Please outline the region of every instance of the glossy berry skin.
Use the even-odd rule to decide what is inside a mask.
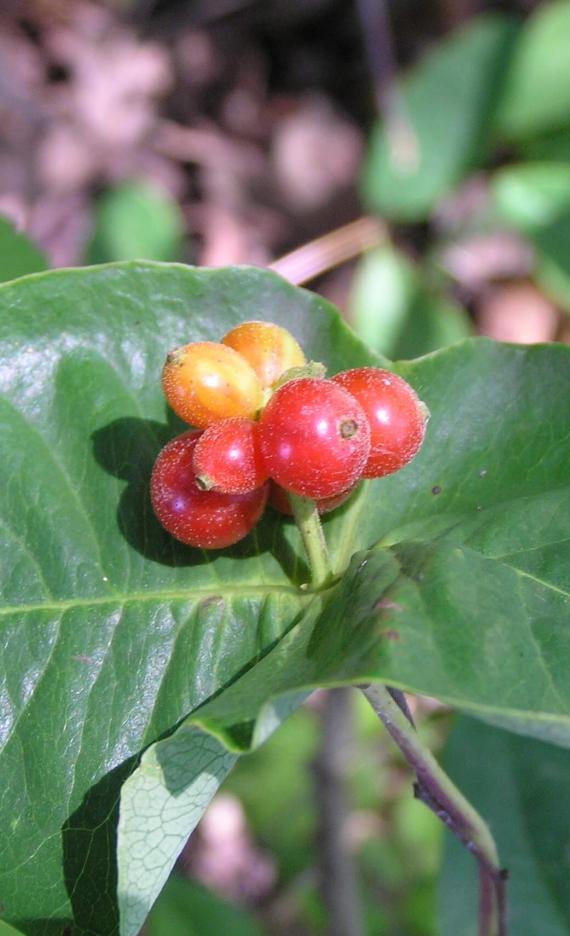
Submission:
[[[330,497],[345,491],[358,480],[366,463],[370,447],[370,431],[364,411],[354,398],[335,383],[325,379],[301,378],[285,384],[272,395],[260,418],[261,451],[271,478],[287,491],[317,500]]]
[[[291,368],[303,366],[306,362],[303,351],[292,335],[285,329],[272,323],[257,321],[249,321],[239,325],[224,336],[222,342],[241,354],[249,363],[257,375],[263,387],[268,388],[286,371]]]
[[[286,491],[274,482],[270,482],[269,502],[272,508],[285,515],[293,516],[293,511]],[[329,513],[346,502],[356,489],[358,482],[348,490],[336,495],[316,501],[317,510],[321,515]]]
[[[243,538],[251,531],[262,515],[268,498],[268,484],[247,494],[235,495],[200,490],[196,485],[193,464],[193,455],[200,433],[190,431],[179,436],[165,446],[156,460],[151,477],[151,498],[154,511],[162,526],[179,541],[190,546],[206,549],[221,549],[232,545]]]
[[[206,429],[196,444],[193,463],[198,485],[202,490],[214,490],[231,494],[246,493],[260,487],[267,481],[269,476],[260,450],[259,423],[242,417],[237,417],[219,422]]]
[[[381,477],[398,471],[411,461],[421,447],[425,434],[428,411],[410,385],[399,376],[379,368],[365,367],[339,373],[331,379],[351,394],[360,404],[367,416],[371,431],[371,442],[370,453],[363,474],[365,478]]]
[[[254,417],[262,404],[262,388],[257,376],[246,360],[229,346],[212,342],[197,342],[175,349],[167,357],[162,376],[163,391],[169,404],[181,419],[198,428],[204,428],[223,419],[237,416]]]

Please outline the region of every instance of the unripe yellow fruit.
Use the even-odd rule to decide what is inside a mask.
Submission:
[[[223,344],[232,348],[248,361],[264,388],[270,387],[283,373],[291,368],[303,366],[306,362],[305,355],[294,337],[285,329],[272,323],[260,321],[248,321],[239,325],[226,334],[222,339]]]
[[[204,428],[221,420],[238,416],[255,418],[262,404],[262,388],[256,373],[244,357],[227,345],[213,342],[196,342],[173,350],[167,357],[162,376],[163,391],[169,404],[181,419],[197,428]]]

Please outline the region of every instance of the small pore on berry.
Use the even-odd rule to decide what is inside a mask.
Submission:
[[[343,439],[349,439],[353,437],[357,433],[359,428],[357,422],[353,419],[345,419],[340,424],[340,434]]]

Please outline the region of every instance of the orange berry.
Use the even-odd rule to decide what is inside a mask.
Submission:
[[[249,363],[256,373],[264,388],[270,387],[283,373],[291,368],[303,366],[306,362],[303,351],[293,336],[285,329],[272,323],[260,321],[249,321],[239,325],[226,334],[222,339],[223,343],[241,354]]]
[[[238,353],[226,345],[212,342],[197,342],[173,350],[167,357],[162,376],[163,391],[170,407],[187,423],[198,428],[204,428],[225,418],[240,416],[254,418],[262,403],[262,390],[260,382],[250,364]]]

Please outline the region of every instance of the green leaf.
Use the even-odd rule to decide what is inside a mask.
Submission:
[[[570,166],[565,163],[527,163],[508,167],[497,172],[492,181],[493,200],[499,217],[516,228],[531,241],[535,249],[535,277],[540,286],[564,309],[570,313]]]
[[[567,415],[570,404],[570,350],[561,347],[518,349],[476,341],[399,368],[420,389],[433,414],[427,445],[410,468],[379,483],[373,483],[347,514],[340,544],[332,536],[336,568],[343,568],[357,546],[377,541],[394,548],[391,553],[382,550],[357,556],[332,598],[312,603],[291,632],[261,661],[190,719],[238,753],[257,746],[275,729],[297,695],[320,685],[348,684],[377,679],[437,697],[515,731],[538,735],[570,747],[570,686],[567,679],[570,651],[568,628],[570,538],[568,461],[570,450]]]
[[[10,222],[5,218],[0,216],[0,282],[8,281],[32,273],[44,271],[47,267],[47,261],[43,254],[22,234],[18,233]]]
[[[226,933],[230,936],[260,936],[261,930],[244,912],[191,881],[175,875],[169,881],[156,904],[149,918],[145,931],[150,936],[218,936],[222,933]]]
[[[88,263],[103,263],[111,261],[144,259],[162,261],[174,261],[179,259],[182,251],[182,241],[184,230],[184,220],[177,204],[170,196],[147,182],[129,182],[108,191],[99,199],[95,214],[95,228],[87,253]]]
[[[536,278],[546,293],[550,295],[566,312],[570,313],[570,212],[549,225],[535,232],[533,238],[537,256]]]
[[[214,339],[244,318],[270,319],[291,329],[311,358],[325,361],[331,373],[347,367],[386,363],[354,337],[327,303],[263,270],[199,270],[173,265],[130,263],[91,270],[56,271],[0,286],[0,413],[3,449],[0,471],[2,661],[0,671],[0,770],[6,781],[0,806],[0,888],[6,918],[33,936],[59,936],[72,919],[76,933],[106,936],[117,932],[117,872],[124,899],[147,910],[183,837],[234,755],[262,743],[314,686],[380,679],[454,701],[465,710],[568,743],[568,639],[570,349],[562,347],[519,348],[472,340],[397,368],[424,397],[432,412],[426,445],[412,465],[392,477],[365,484],[357,497],[324,521],[335,570],[346,573],[334,587],[316,595],[298,588],[308,575],[294,525],[268,513],[254,535],[231,550],[207,555],[178,546],[155,524],[148,501],[149,470],[160,446],[180,429],[162,400],[158,377],[166,350],[187,340]],[[156,827],[157,797],[169,810],[188,805],[169,844],[168,828]],[[131,863],[142,858],[129,813],[146,833],[144,867],[131,888]],[[119,870],[115,861],[120,789],[124,787]],[[191,746],[183,774],[175,756],[182,739]]]
[[[226,782],[225,791],[238,797],[247,817],[248,826],[257,840],[262,841],[279,865],[279,881],[289,881],[315,862],[314,852],[317,806],[314,794],[314,778],[311,769],[318,747],[320,736],[320,721],[313,708],[301,706],[263,746],[247,757],[241,758]],[[372,803],[377,804],[377,761],[371,755],[367,776],[373,790]],[[371,709],[363,704],[357,710],[358,715],[363,709],[367,717]],[[379,727],[377,719],[372,723],[378,734]],[[283,823],[282,815],[287,815],[288,823]]]
[[[570,165],[563,163],[528,163],[507,167],[497,172],[492,180],[492,192],[497,212],[502,220],[514,225],[522,231],[529,231],[549,224],[562,214],[570,211]]]
[[[349,307],[349,317],[358,335],[372,347],[393,359],[413,358],[449,345],[468,337],[471,332],[468,316],[460,306],[428,287],[419,269],[394,247],[387,246],[370,251],[362,258],[355,273]]]
[[[437,202],[452,189],[468,171],[479,164],[489,151],[494,112],[516,31],[512,20],[497,15],[476,18],[467,28],[442,41],[427,58],[415,67],[402,85],[402,111],[389,127],[386,123],[375,129],[363,177],[363,195],[369,206],[390,218],[406,221],[422,220],[428,216]]]
[[[521,141],[516,148],[522,159],[529,160],[534,160],[542,162],[554,162],[558,163],[570,161],[570,128],[526,140]]]
[[[446,767],[455,781],[489,823],[498,844],[501,862],[509,871],[509,930],[518,936],[566,936],[570,930],[570,892],[568,885],[570,866],[567,831],[570,821],[570,810],[567,793],[570,782],[570,758],[567,752],[542,743],[512,736],[467,719],[461,719],[453,732],[446,758]],[[447,836],[440,895],[442,936],[477,936],[476,877],[473,860],[455,840]]]
[[[0,808],[0,890],[8,918],[28,932],[48,932],[58,918],[74,920],[78,932],[113,933],[116,921],[114,852],[119,791],[142,749],[255,662],[294,622],[311,598],[297,589],[308,575],[294,528],[269,513],[254,535],[234,549],[206,555],[177,545],[154,521],[148,498],[149,471],[160,447],[182,428],[167,411],[158,380],[168,348],[192,339],[216,339],[245,317],[274,320],[292,329],[311,357],[324,359],[333,371],[357,364],[382,362],[353,337],[327,302],[290,286],[274,274],[255,270],[197,271],[177,266],[128,264],[91,270],[55,271],[0,288],[0,413],[3,454],[0,470],[2,662],[0,672],[2,775],[11,778]]]
[[[121,793],[121,810],[118,833],[118,856],[119,875],[118,884],[121,932],[138,934],[158,893],[165,883],[177,857],[219,786],[235,762],[235,756],[228,754],[215,738],[188,727],[182,727],[170,737],[151,746],[144,755],[138,768],[123,786]]]
[[[8,924],[0,920],[0,936],[22,936],[21,931],[17,930]]]
[[[524,140],[538,134],[570,126],[570,57],[567,52],[570,41],[570,3],[566,0],[555,0],[555,2],[541,4],[523,28],[507,71],[507,77],[496,119],[496,129],[500,135],[510,140]]]
[[[553,219],[550,223],[527,232],[530,236],[535,249],[536,260],[535,275],[537,281],[546,293],[566,311],[570,313],[570,205],[567,210]]]

